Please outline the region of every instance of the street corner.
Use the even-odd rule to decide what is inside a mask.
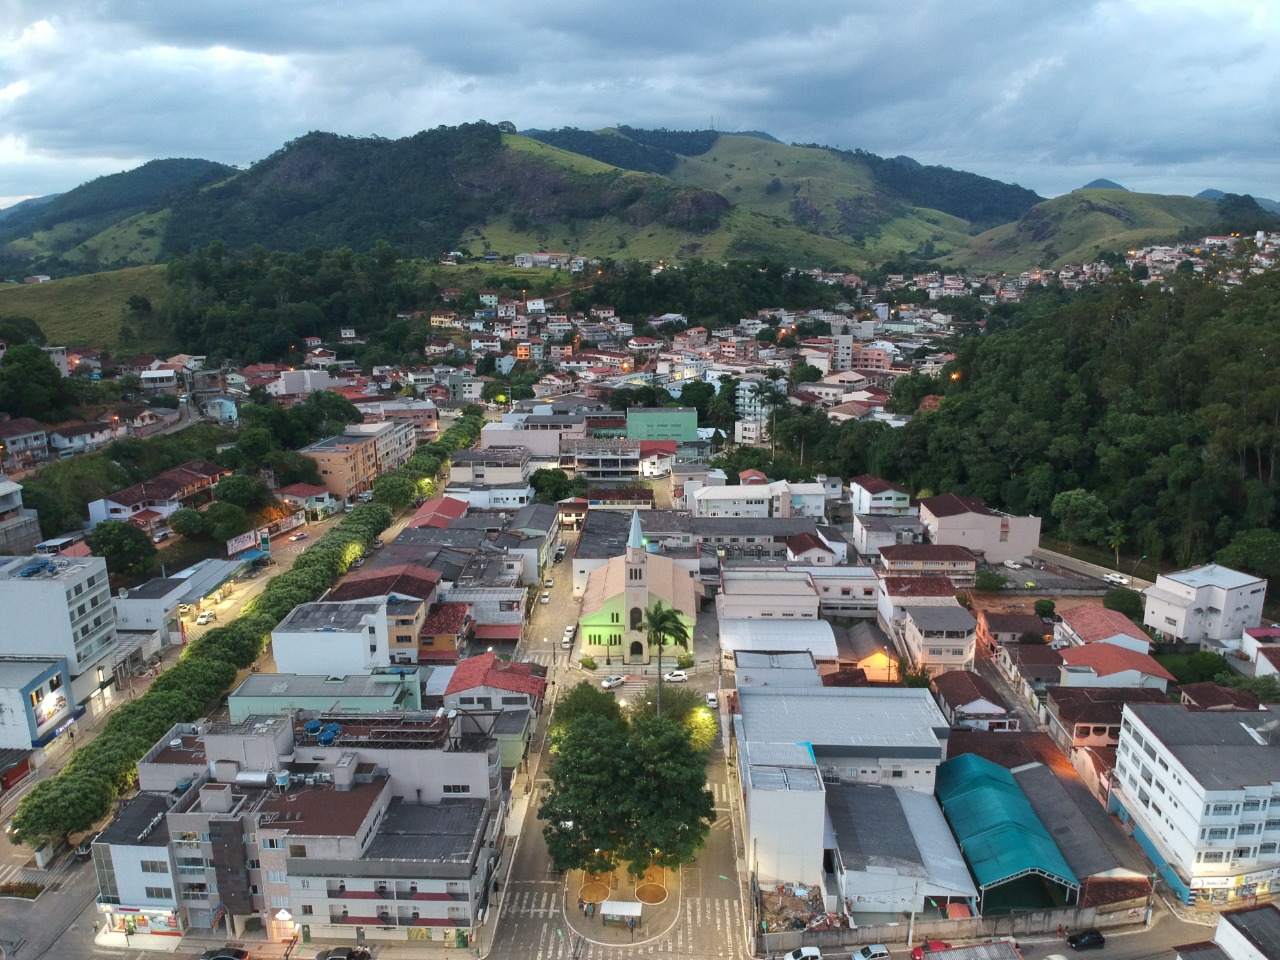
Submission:
[[[670,933],[680,917],[680,871],[659,867],[652,867],[639,877],[633,877],[624,871],[601,873],[570,871],[566,878],[564,912],[567,928],[591,943],[639,945],[656,941]]]

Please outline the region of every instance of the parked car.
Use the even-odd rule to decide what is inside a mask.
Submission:
[[[365,562],[365,558],[362,556],[357,558],[352,562],[352,566],[358,568],[363,566]]]
[[[911,955],[912,960],[923,960],[926,955],[932,951],[939,950],[951,949],[952,945],[943,941],[933,940],[928,940],[912,948]]]
[[[601,682],[602,687],[607,690],[616,688],[625,683],[625,677],[618,675],[612,675],[603,679]]]
[[[380,549],[384,546],[384,542],[380,539],[375,539],[372,544],[373,549]]]
[[[714,691],[706,693],[706,705],[710,708],[718,708],[718,694]]]
[[[550,592],[544,591],[541,595],[540,600],[540,604],[548,604],[550,601]]]
[[[202,954],[200,960],[250,960],[250,955],[249,951],[237,948],[227,947],[223,947],[207,950]]]
[[[205,610],[200,613],[195,621],[196,625],[206,625],[217,620],[217,615],[216,611],[210,610]]]
[[[885,945],[881,944],[874,944],[865,946],[854,952],[851,957],[851,960],[891,960],[891,954]]]
[[[308,538],[309,534],[303,530],[288,537],[288,540],[295,542],[304,540]]]
[[[1067,941],[1069,947],[1076,950],[1100,948],[1105,946],[1105,937],[1098,929],[1088,929],[1068,936]]]
[[[820,949],[816,947],[809,946],[798,948],[784,955],[784,960],[822,960],[822,955]]]
[[[1022,569],[1022,564],[1012,560],[1003,561],[1003,565],[1007,568],[1017,570]]]
[[[156,544],[162,543],[168,539],[170,535],[170,531],[166,530],[157,530],[152,537],[152,542]]]
[[[663,681],[669,683],[682,683],[687,681],[687,676],[686,671],[678,670],[668,672],[663,675]]]
[[[543,585],[545,589],[549,590],[554,588],[554,578],[548,578]]]

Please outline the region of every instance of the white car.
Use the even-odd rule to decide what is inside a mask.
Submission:
[[[885,945],[881,944],[875,944],[863,947],[852,954],[851,960],[891,960],[891,954]]]
[[[784,960],[822,960],[822,954],[818,947],[800,947],[784,955]]]
[[[663,681],[667,683],[682,683],[687,681],[687,675],[685,671],[679,670],[667,672],[663,676]]]
[[[718,694],[713,691],[711,692],[707,692],[705,696],[706,700],[706,705],[710,708],[718,708]]]
[[[206,625],[213,622],[217,619],[217,615],[215,611],[207,610],[200,613],[195,621],[196,625]]]
[[[606,690],[618,687],[625,683],[625,677],[618,675],[613,675],[602,679],[601,686]]]
[[[549,590],[554,588],[554,578],[548,578],[543,585],[545,589]]]
[[[1130,579],[1122,575],[1114,573],[1107,573],[1100,578],[1105,582],[1117,586],[1128,586],[1130,583]]]
[[[539,603],[544,604],[548,604],[550,601],[550,593],[545,591],[541,595]]]
[[[303,532],[296,533],[288,537],[288,540],[295,542],[304,540],[308,538],[310,534]]]

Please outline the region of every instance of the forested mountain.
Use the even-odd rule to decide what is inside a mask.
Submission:
[[[98,178],[47,201],[27,202],[9,210],[0,222],[0,270],[22,270],[30,261],[33,254],[60,255],[115,223],[145,211],[155,211],[164,207],[178,189],[196,189],[235,174],[234,167],[199,159],[152,160],[133,170]]]
[[[304,250],[311,246],[367,250],[385,240],[408,256],[429,258],[454,249],[510,255],[527,250],[559,250],[587,257],[784,259],[796,265],[865,271],[893,259],[1002,270],[1054,265],[1149,241],[1168,241],[1221,222],[1211,201],[1092,190],[1044,202],[1031,190],[966,172],[863,151],[783,144],[767,134],[635,128],[534,130],[519,136],[511,123],[478,123],[431,129],[397,140],[308,133],[243,171],[199,160],[153,161],[132,172],[101,178],[51,200],[20,205],[0,215],[0,267],[11,277],[34,271],[59,276],[164,262],[170,255],[222,241],[230,249]]]

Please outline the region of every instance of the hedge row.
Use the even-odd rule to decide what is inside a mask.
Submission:
[[[291,569],[270,579],[260,595],[248,601],[236,619],[209,631],[188,645],[179,663],[159,676],[142,696],[116,709],[96,739],[78,749],[59,774],[36,784],[21,802],[13,819],[12,840],[36,847],[87,830],[110,813],[112,803],[135,786],[139,759],[175,724],[197,720],[211,703],[229,690],[239,671],[255,662],[265,650],[272,629],[298,605],[319,599],[391,523],[391,510],[377,503],[358,507],[297,558]],[[416,481],[437,474],[453,451],[472,445],[484,421],[478,417],[464,417],[434,443],[422,446],[401,470]]]

